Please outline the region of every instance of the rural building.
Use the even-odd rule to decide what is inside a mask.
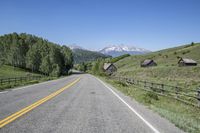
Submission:
[[[104,67],[103,67],[105,72],[109,74],[111,74],[116,71],[117,71],[117,70],[116,66],[112,63],[104,63]]]
[[[153,66],[157,66],[156,62],[153,62],[155,61],[151,59],[147,59],[145,60],[141,63],[141,67],[148,67]]]
[[[178,65],[181,66],[196,66],[197,64],[197,62],[191,59],[182,58],[178,61]]]

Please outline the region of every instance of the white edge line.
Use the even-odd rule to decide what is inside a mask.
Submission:
[[[146,120],[135,110],[126,102],[115,92],[102,81],[96,77],[95,78],[99,81],[107,88],[122,102],[134,113],[141,119],[144,123],[156,133],[161,133],[154,127]]]

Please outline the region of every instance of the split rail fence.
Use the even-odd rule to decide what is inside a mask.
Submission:
[[[199,88],[195,90],[188,89],[188,90],[178,86],[175,86],[163,84],[151,82],[146,81],[136,80],[132,78],[120,77],[111,77],[114,79],[118,81],[132,85],[134,85],[138,86],[142,89],[156,93],[160,95],[166,96],[172,98],[173,98],[182,102],[188,104],[198,107],[200,107],[200,88]]]
[[[0,85],[10,84],[14,84],[30,81],[35,80],[39,80],[44,76],[28,76],[26,77],[19,77],[5,78],[0,78]]]

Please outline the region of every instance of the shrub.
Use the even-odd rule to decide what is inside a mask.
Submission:
[[[175,55],[178,53],[175,51],[174,54]]]
[[[188,51],[183,51],[182,53],[183,55],[191,52],[189,51],[191,50],[186,50]]]
[[[155,101],[159,100],[159,98],[157,94],[153,92],[148,92],[144,95],[144,99],[145,103],[147,103],[151,104],[153,100],[157,100]]]
[[[121,86],[125,87],[129,86],[125,83],[120,81],[115,81],[115,83]]]

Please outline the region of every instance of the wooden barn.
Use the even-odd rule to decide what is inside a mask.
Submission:
[[[178,65],[181,66],[196,66],[197,64],[197,62],[192,59],[182,58],[178,61]]]
[[[141,64],[141,67],[146,67],[157,66],[157,64],[154,60],[150,59],[148,59],[144,60]]]
[[[112,63],[104,63],[104,67],[103,67],[105,72],[108,74],[112,74],[113,72],[117,71],[117,70],[116,66]]]

